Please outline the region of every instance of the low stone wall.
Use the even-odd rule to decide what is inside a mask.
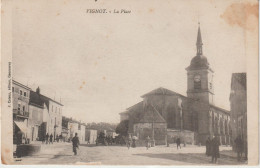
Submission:
[[[194,144],[195,140],[194,142],[194,132],[186,130],[182,130],[182,131],[179,130],[167,129],[167,141],[169,144],[174,143],[176,143],[176,139],[179,138],[180,138],[182,144],[183,143],[190,144]]]

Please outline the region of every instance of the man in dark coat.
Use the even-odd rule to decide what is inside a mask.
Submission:
[[[181,144],[180,146],[181,142],[180,138],[177,138],[176,142],[177,146],[177,151],[179,146],[180,148],[181,150]]]
[[[53,143],[53,135],[51,133],[50,138],[50,143],[54,144]]]
[[[76,135],[72,138],[72,142],[74,155],[77,155],[77,148],[79,148],[79,138],[77,137],[77,133],[74,134]]]
[[[47,145],[49,142],[49,134],[47,133],[45,137],[46,143]]]
[[[211,149],[212,163],[216,163],[217,162],[217,158],[221,157],[220,156],[219,151],[219,146],[220,144],[218,138],[216,136],[212,139],[211,144]]]
[[[206,141],[206,155],[209,156],[211,155],[211,148],[209,147],[211,147],[210,143],[211,145],[211,140],[209,136],[208,139]]]
[[[243,141],[241,137],[242,136],[238,136],[235,140],[235,142],[237,153],[237,160],[240,161],[242,156],[243,149],[244,143],[243,145]]]

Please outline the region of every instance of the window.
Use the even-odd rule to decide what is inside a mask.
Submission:
[[[21,89],[20,92],[21,97],[23,94],[21,93],[23,93]]]
[[[18,111],[20,111],[21,104],[18,104]]]
[[[201,89],[201,81],[196,82],[198,81],[194,81],[194,89]]]
[[[23,111],[25,111],[25,106],[23,106]]]
[[[24,92],[24,97],[28,96],[27,95],[27,92]]]
[[[209,86],[209,88],[212,89],[212,83],[210,81]]]
[[[57,113],[57,106],[55,109],[55,113]]]
[[[14,87],[12,87],[12,92],[14,92]]]

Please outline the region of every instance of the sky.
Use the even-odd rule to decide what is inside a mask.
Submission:
[[[191,60],[196,54],[196,42],[199,20],[203,44],[203,53],[208,59],[210,66],[214,71],[215,105],[230,110],[229,98],[231,81],[231,74],[235,72],[246,72],[246,67],[244,30],[238,26],[229,24],[221,17],[232,1],[184,1],[178,0],[161,2],[157,0],[128,1],[120,2],[116,0],[107,1],[101,0],[96,1],[88,0],[65,1],[59,0],[55,1],[43,0],[36,1],[24,0],[15,3],[13,10],[13,78],[35,90],[39,86],[43,94],[64,104],[63,115],[87,122],[107,122],[116,123],[120,121],[119,113],[142,100],[140,96],[159,87],[163,87],[185,95],[187,87],[187,77],[185,68],[189,66]],[[92,14],[86,13],[86,9],[95,9],[104,8],[109,10],[120,9],[132,10],[130,14]]]

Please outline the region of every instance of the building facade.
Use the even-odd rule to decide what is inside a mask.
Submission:
[[[45,96],[40,93],[40,89],[39,86],[36,90],[36,92],[32,91],[30,93],[30,117],[31,137],[32,140],[40,140],[44,139],[44,138],[47,133],[50,135],[52,134],[55,140],[57,136],[61,135],[62,129],[62,109],[63,105],[60,103],[50,98]]]
[[[29,110],[29,106],[30,90],[32,90],[28,87],[14,80],[12,80],[12,92],[13,112],[13,143],[16,144],[21,144],[28,143],[29,135],[30,132],[28,128]]]
[[[246,77],[246,73],[234,73],[232,74],[231,85],[230,101],[231,111],[231,117],[230,115],[231,120],[232,140],[232,144],[233,150],[236,150],[236,146],[234,142],[237,137],[240,136],[245,144],[244,145],[244,149],[247,154],[247,90]]]
[[[217,136],[219,139],[221,144],[230,144],[230,112],[215,105],[214,100],[214,72],[211,68],[206,58],[203,54],[201,32],[199,26],[196,45],[197,47],[197,51],[196,56],[193,57],[190,64],[186,69],[187,73],[187,97],[176,92],[163,88],[156,89],[142,96],[143,100],[137,104],[127,109],[127,111],[120,114],[121,120],[129,120],[129,133],[139,136],[135,131],[134,127],[142,120],[145,115],[143,114],[149,109],[154,112],[156,112],[165,120],[166,124],[167,132],[169,132],[169,136],[177,130],[181,132],[182,137],[187,137],[194,134],[194,144],[205,144],[207,137]],[[150,121],[156,122],[156,120],[161,121],[159,117],[156,118],[158,119]],[[163,133],[161,138],[165,138]],[[184,135],[186,133],[190,135]]]

